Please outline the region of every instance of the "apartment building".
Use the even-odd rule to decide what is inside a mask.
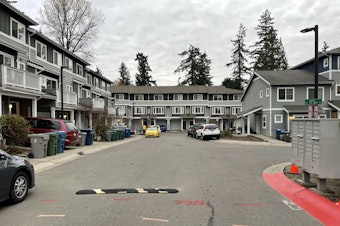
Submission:
[[[24,116],[30,116],[60,118],[66,119],[74,121],[78,128],[87,128],[92,127],[92,120],[95,115],[109,119],[114,119],[114,102],[110,90],[112,82],[99,74],[87,68],[90,64],[76,55],[61,46],[32,27],[39,24],[21,12],[4,0],[0,0],[0,103],[0,116],[4,114],[18,114]]]
[[[143,124],[148,125],[166,125],[168,131],[182,131],[187,129],[195,123],[214,123],[219,125],[220,129],[224,130],[238,127],[235,121],[237,113],[241,112],[242,106],[240,99],[243,92],[242,90],[229,89],[223,86],[112,86],[112,95],[115,99],[115,103],[117,111],[116,114],[117,115],[115,123],[124,123],[135,130],[140,131]]]

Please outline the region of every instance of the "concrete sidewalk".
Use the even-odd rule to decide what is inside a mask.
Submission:
[[[37,174],[45,170],[51,169],[55,167],[74,160],[79,158],[83,155],[95,153],[104,150],[108,148],[113,148],[117,146],[138,140],[143,138],[143,136],[131,136],[130,138],[126,138],[122,140],[111,142],[99,141],[101,142],[94,141],[92,145],[81,146],[71,147],[67,147],[64,152],[56,155],[51,156],[47,156],[43,158],[26,158],[34,167],[36,175]]]
[[[247,145],[255,145],[274,146],[285,146],[290,147],[292,146],[291,142],[287,142],[275,139],[275,138],[270,137],[258,134],[251,134],[252,136],[257,137],[265,141],[261,142],[253,141],[249,141],[236,140],[229,139],[225,139],[213,140],[220,143],[223,143],[238,144]],[[239,136],[247,136],[245,135],[236,135]]]

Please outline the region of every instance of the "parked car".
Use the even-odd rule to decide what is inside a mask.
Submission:
[[[62,131],[66,132],[65,146],[75,146],[79,144],[79,131],[75,125],[71,121],[65,120],[56,119],[48,118],[26,117],[25,117],[29,122],[31,127],[30,130],[33,133],[42,133],[51,132]]]
[[[158,129],[159,133],[161,133],[161,129],[159,125],[152,125],[149,127],[156,127]]]
[[[145,138],[152,137],[158,137],[160,136],[160,132],[159,132],[157,127],[150,127],[146,129],[145,134]]]
[[[197,135],[196,130],[197,130],[199,126],[204,125],[201,123],[195,123],[197,124],[193,124],[192,128],[193,126],[192,133],[192,137],[197,138]]]
[[[161,132],[166,132],[167,130],[167,129],[166,125],[159,125],[160,127]]]
[[[202,124],[204,125],[200,125],[196,131],[196,137],[199,139],[206,140],[204,139],[214,138],[219,139],[220,137],[220,130],[216,124]]]
[[[4,201],[9,199],[13,204],[23,201],[26,197],[29,189],[33,188],[35,185],[35,178],[34,169],[33,165],[23,158],[16,156],[11,155],[4,151],[0,149],[0,201]]]
[[[187,130],[187,135],[193,137],[193,126],[190,126]]]

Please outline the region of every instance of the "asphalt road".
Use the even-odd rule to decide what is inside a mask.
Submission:
[[[203,141],[187,137],[185,133],[165,133],[159,138],[141,139],[92,154],[84,155],[80,158],[36,175],[36,186],[23,203],[11,206],[5,205],[0,205],[0,221],[6,225],[32,225],[36,226],[49,225],[116,225],[120,226],[147,225],[195,226],[202,225],[212,226],[227,225],[269,226],[278,225],[322,225],[309,215],[276,192],[264,182],[261,176],[264,169],[272,165],[289,161],[289,155],[290,147],[276,147],[268,146],[231,144],[213,141]],[[163,194],[142,194],[138,193],[116,194],[94,194],[76,195],[79,190],[100,189],[95,191],[101,193],[103,189],[118,189],[122,191],[134,188],[162,188],[177,189],[179,193]]]

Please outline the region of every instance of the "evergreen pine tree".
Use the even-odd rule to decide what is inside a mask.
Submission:
[[[256,29],[259,41],[255,42],[254,48],[255,48],[252,52],[252,57],[254,60],[253,70],[284,70],[288,68],[288,62],[285,53],[281,38],[278,38],[277,31],[274,27],[274,18],[272,18],[269,10],[267,10],[260,16],[259,23],[255,29]]]
[[[146,56],[142,53],[137,53],[135,61],[139,62],[138,63],[137,69],[138,71],[136,74],[136,86],[146,86],[157,85],[155,80],[152,80],[152,77],[150,73],[152,71],[148,63],[148,57]]]
[[[130,75],[129,71],[124,62],[122,62],[119,68],[119,76],[120,74],[119,83],[121,85],[131,85],[130,76]]]
[[[185,78],[181,83],[181,85],[204,85],[211,86],[212,84],[211,80],[213,76],[210,76],[210,68],[211,60],[207,58],[207,54],[205,53],[201,53],[199,49],[191,45],[190,44],[189,50],[186,50],[179,54],[177,55],[182,56],[187,56],[187,58],[181,61],[180,65],[175,71],[175,73],[185,72]]]

